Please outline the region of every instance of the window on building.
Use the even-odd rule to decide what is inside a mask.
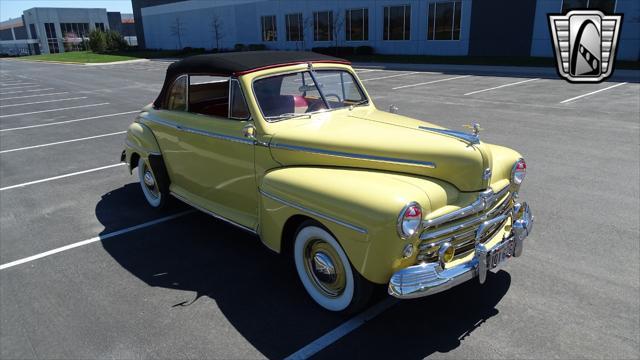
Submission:
[[[95,23],[95,27],[96,29],[101,31],[105,31],[105,28],[104,23]]]
[[[361,9],[354,9],[346,10],[346,41],[364,41],[368,40],[368,9],[365,8]]]
[[[89,23],[60,23],[61,32],[64,38],[71,37],[77,38],[88,37],[89,33]]]
[[[275,14],[270,16],[261,16],[262,34],[262,41],[277,41],[277,31],[276,18]]]
[[[175,80],[170,89],[167,98],[166,109],[174,111],[187,111],[187,84],[188,76],[180,76]]]
[[[37,34],[36,29],[34,25],[35,24],[29,24],[29,28],[31,33],[31,39],[37,39]]]
[[[295,14],[289,14],[285,15],[286,27],[286,37],[287,41],[303,41],[303,20],[302,13],[297,13]]]
[[[48,46],[49,46],[49,52],[52,53],[59,53],[60,51],[54,23],[44,23]]]
[[[314,41],[333,41],[333,11],[321,11],[319,12],[314,12]]]
[[[601,11],[606,14],[614,13],[615,10],[616,0],[563,0],[562,5],[562,12],[565,13],[573,9],[596,9]]]
[[[429,4],[428,25],[428,40],[460,40],[460,29],[461,3],[459,0],[454,2],[438,2]]]
[[[400,6],[392,6],[384,7],[384,13],[383,40],[410,40],[410,31],[411,9],[411,5],[402,5]]]

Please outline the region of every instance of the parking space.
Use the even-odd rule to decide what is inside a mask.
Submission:
[[[305,293],[290,262],[262,246],[256,238],[181,204],[166,211],[151,210],[145,203],[135,176],[119,163],[126,128],[139,108],[153,101],[160,90],[168,62],[154,61],[118,65],[84,66],[2,61],[0,71],[0,358],[123,358],[146,357],[183,358],[282,358],[302,350],[319,358],[438,357],[465,358],[640,357],[640,293],[639,193],[640,83],[611,82],[575,85],[559,79],[522,76],[490,76],[469,72],[426,72],[358,68],[358,74],[379,109],[398,106],[401,113],[460,131],[465,124],[480,122],[482,140],[518,149],[526,157],[529,169],[521,196],[533,206],[537,227],[527,241],[525,255],[491,276],[483,287],[473,282],[432,297],[405,302],[389,301],[381,287],[365,317],[343,317],[320,310]]]

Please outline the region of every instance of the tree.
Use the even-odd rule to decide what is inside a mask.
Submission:
[[[97,53],[101,53],[105,51],[107,46],[106,36],[105,36],[104,32],[97,30],[92,30],[89,35],[89,46],[92,52]]]
[[[219,52],[220,50],[220,44],[221,40],[225,37],[224,29],[223,31],[224,24],[222,20],[219,16],[219,15],[214,13],[212,18],[211,25],[213,36],[215,43],[215,47]]]
[[[337,16],[333,17],[333,21],[331,25],[332,37],[333,37],[334,45],[336,49],[336,55],[338,51],[339,40],[339,36],[341,33],[344,26],[344,20],[340,13],[338,11]]]
[[[302,24],[302,28],[300,30],[301,34],[300,35],[300,40],[301,50],[305,50],[306,48],[306,41],[309,37],[312,42],[313,40],[313,35],[309,36],[306,36],[307,30],[313,30],[314,26],[313,28],[314,22],[313,17],[309,16],[305,17]]]
[[[178,49],[182,49],[182,38],[184,34],[184,25],[180,18],[178,16],[173,24],[170,28],[170,32],[171,36],[175,36],[177,38],[178,44]]]

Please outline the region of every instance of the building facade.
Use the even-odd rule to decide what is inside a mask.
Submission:
[[[262,44],[271,49],[307,49],[330,46],[370,46],[379,54],[409,54],[455,56],[532,56],[553,57],[547,14],[564,12],[577,8],[599,8],[608,13],[619,13],[624,15],[619,44],[618,59],[638,60],[640,56],[640,0],[498,0],[229,0],[204,1],[194,0],[132,0],[139,46],[150,49],[177,49],[186,47],[231,49],[237,44]]]
[[[121,31],[123,35],[135,38],[135,29],[132,17],[125,15],[125,19],[130,19],[129,23],[123,23],[123,16],[119,13],[107,13],[106,9],[96,8],[32,8],[24,11],[20,18],[8,20],[0,23],[0,54],[18,55],[58,53],[80,49],[82,41],[88,38],[89,33],[95,29],[107,30],[114,28]]]

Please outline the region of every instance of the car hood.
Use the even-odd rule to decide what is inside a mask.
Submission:
[[[365,109],[341,110],[316,114],[309,118],[299,118],[283,121],[288,126],[279,126],[269,143],[273,158],[284,166],[333,166],[363,168],[375,170],[397,172],[441,179],[452,184],[461,191],[480,191],[487,188],[488,180],[483,176],[485,169],[491,168],[491,152],[485,143],[474,144],[453,136],[422,128],[444,129],[423,121],[385,112],[373,108]]]

